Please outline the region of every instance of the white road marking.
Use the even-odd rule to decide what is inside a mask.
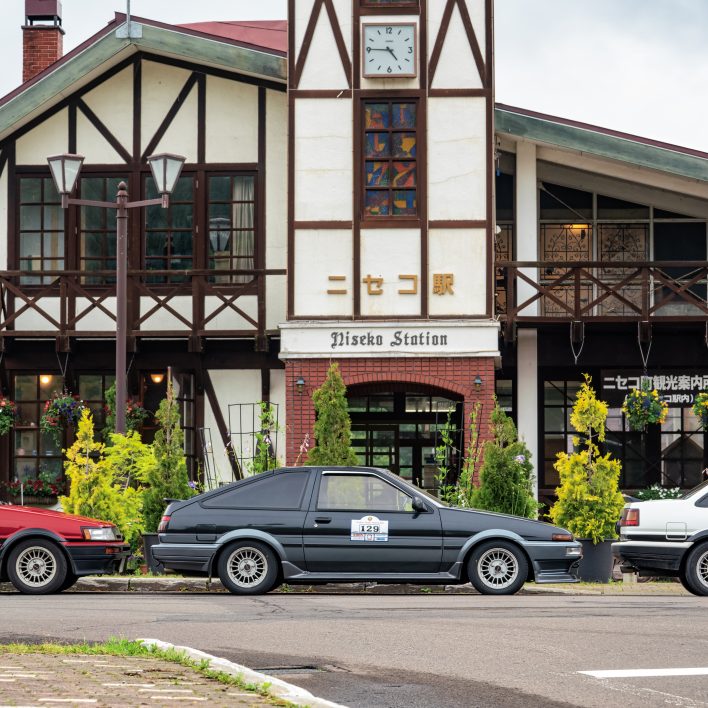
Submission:
[[[124,682],[120,683],[103,683],[102,686],[107,687],[141,687],[150,688],[155,686],[155,684],[147,683],[133,683]]]
[[[0,677],[0,682],[16,682],[16,678],[10,678]]]
[[[2,677],[27,678],[37,678],[38,676],[37,674],[33,673],[3,672]]]
[[[651,677],[688,676],[708,675],[708,668],[673,668],[669,669],[640,669],[618,670],[582,671],[577,673],[591,676],[595,678],[628,678]]]
[[[97,699],[66,698],[41,698],[37,700],[41,703],[68,703],[89,704],[93,704],[97,703]]]
[[[69,659],[65,659],[61,661],[64,663],[93,663],[93,660],[87,660]]]

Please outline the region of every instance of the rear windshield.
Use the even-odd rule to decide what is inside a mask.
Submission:
[[[705,481],[693,488],[684,493],[680,498],[683,499],[688,499],[698,495],[703,492],[708,490],[708,480]]]

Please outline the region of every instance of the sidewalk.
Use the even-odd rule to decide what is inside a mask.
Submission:
[[[48,705],[93,706],[97,708],[122,708],[126,706],[161,706],[166,708],[183,704],[203,704],[216,707],[247,706],[254,708],[282,707],[339,708],[344,707],[312,695],[309,691],[279,679],[189,647],[176,646],[156,639],[140,639],[133,642],[121,641],[94,646],[80,645],[65,647],[57,645],[28,646],[12,645],[0,646],[0,708],[41,708]]]
[[[91,576],[79,580],[68,592],[125,592],[140,593],[167,592],[182,593],[227,592],[217,578],[210,581],[206,578],[118,576]],[[609,595],[692,596],[677,582],[654,581],[646,582],[630,581],[605,584],[578,583],[574,584],[541,584],[527,583],[522,590],[521,594],[548,595]],[[350,594],[371,595],[470,594],[478,594],[470,584],[460,585],[431,585],[356,583],[340,583],[314,586],[300,585],[284,585],[272,592],[282,594]],[[17,592],[9,583],[0,583],[0,593]]]

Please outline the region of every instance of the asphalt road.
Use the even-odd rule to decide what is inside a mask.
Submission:
[[[9,594],[0,596],[0,642],[54,640],[102,640],[112,635],[156,638],[201,649],[290,681],[318,695],[353,708],[451,707],[553,708],[557,706],[616,706],[644,708],[655,706],[708,706],[708,599],[691,597],[523,596],[492,598],[473,595],[434,595],[380,596],[279,594],[254,598],[199,594],[177,595],[83,594],[75,593],[42,598]],[[612,669],[672,669],[704,668],[702,675],[597,678],[578,672]]]

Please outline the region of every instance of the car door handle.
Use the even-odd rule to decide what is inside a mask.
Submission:
[[[331,522],[333,518],[329,517],[316,517],[314,520],[315,524],[327,524]]]

